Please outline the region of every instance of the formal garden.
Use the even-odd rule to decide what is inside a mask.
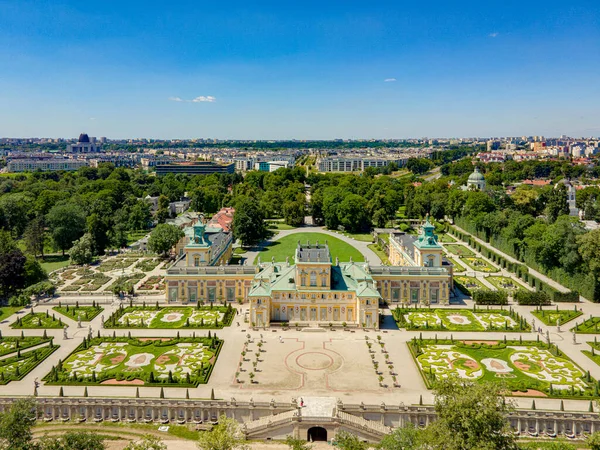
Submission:
[[[61,289],[62,291],[67,292],[77,291],[82,292],[92,292],[96,291],[111,280],[111,277],[100,273],[93,272],[89,270],[84,270],[83,274],[69,285]]]
[[[555,309],[544,308],[540,306],[530,313],[533,315],[546,325],[551,326],[562,325],[584,314],[575,306],[573,309],[559,309],[558,304]]]
[[[190,306],[160,307],[157,302],[156,306],[137,306],[121,307],[105,321],[105,328],[140,328],[167,329],[190,328],[209,329],[222,328],[231,324],[236,311],[230,304],[226,306]]]
[[[195,387],[208,381],[224,341],[209,333],[208,337],[149,338],[99,337],[84,340],[64,361],[59,361],[43,379],[49,384],[72,384],[129,386],[134,385],[167,385],[177,387]]]
[[[11,324],[11,328],[20,329],[52,329],[63,328],[65,325],[60,317],[57,319],[55,313],[51,314],[47,311],[44,313],[35,313],[32,308],[29,313],[18,317],[16,321]]]
[[[476,256],[474,252],[465,246],[460,244],[445,244],[444,247],[447,251],[455,255],[463,257],[474,257]]]
[[[43,337],[36,336],[34,337],[6,337],[0,338],[0,365],[0,385],[4,385],[12,381],[17,381],[22,379],[32,370],[43,361],[58,348],[58,345],[54,345],[52,340],[44,333]]]
[[[474,277],[464,276],[456,276],[452,279],[454,279],[455,285],[460,289],[466,291],[465,293],[469,295],[472,290],[482,289],[486,289],[486,288],[481,281]]]
[[[598,396],[598,383],[572,361],[553,344],[537,341],[506,340],[500,341],[469,341],[425,339],[414,338],[408,344],[428,388],[432,387],[436,380],[452,377],[457,377],[472,381],[502,381],[515,396],[523,395],[545,397],[576,398]]]
[[[103,308],[96,304],[94,299],[92,306],[79,306],[78,300],[74,306],[68,304],[63,307],[59,300],[59,305],[53,308],[53,310],[73,320],[78,321],[88,322],[92,320],[99,314],[103,311]]]
[[[452,263],[453,267],[453,273],[461,273],[466,271],[465,266],[460,263],[458,258],[451,258],[447,256],[447,259]]]
[[[483,259],[478,257],[461,257],[461,262],[473,270],[476,271],[488,273],[495,273],[500,271],[500,269],[492,265]]]
[[[573,329],[576,333],[587,334],[595,334],[600,333],[600,317],[595,317],[590,315],[589,318],[581,323],[577,323]]]
[[[485,309],[481,308],[476,310],[458,309],[435,309],[398,307],[392,311],[399,328],[409,330],[446,331],[504,331],[511,332],[530,331],[531,327],[524,318],[511,309]]]
[[[515,291],[519,289],[526,289],[522,284],[509,277],[497,276],[489,276],[484,279],[497,289],[500,290]]]

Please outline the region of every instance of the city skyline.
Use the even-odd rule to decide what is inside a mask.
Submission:
[[[4,2],[0,2],[1,14],[8,19],[0,32],[0,55],[4,65],[0,80],[0,135],[8,137],[70,137],[82,132],[116,139],[137,136],[159,139],[195,138],[281,140],[346,139],[547,135],[598,136],[600,129],[595,113],[600,94],[597,84],[600,7],[591,2],[529,4],[463,3],[460,11],[438,1],[425,7],[387,2],[372,5],[306,2],[297,6],[268,2],[247,6],[240,2],[200,6],[186,2],[165,9],[153,4],[130,2],[117,8],[101,2]]]

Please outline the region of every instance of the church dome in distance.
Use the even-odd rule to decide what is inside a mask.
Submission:
[[[80,143],[89,143],[90,141],[89,137],[87,134],[83,133],[81,134],[80,135],[78,141]]]
[[[477,183],[483,181],[484,181],[484,177],[481,173],[477,167],[475,167],[474,172],[470,175],[468,179],[468,183]]]

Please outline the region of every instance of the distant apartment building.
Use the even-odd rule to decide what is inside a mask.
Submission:
[[[253,170],[254,166],[254,159],[250,158],[234,158],[235,170],[240,172],[244,172],[248,171]]]
[[[196,162],[185,162],[169,163],[165,164],[161,163],[156,165],[156,174],[159,176],[163,176],[171,173],[176,174],[181,173],[191,175],[207,175],[215,173],[234,173],[235,167],[235,163],[225,164],[218,164],[211,161],[198,161]]]
[[[7,172],[24,172],[47,171],[75,171],[88,165],[87,161],[71,159],[64,158],[23,158],[11,160],[7,163]]]
[[[388,166],[391,162],[395,162],[398,166],[404,166],[409,158],[395,159],[369,158],[355,158],[335,157],[321,158],[318,163],[319,172],[341,172],[364,171],[366,168],[371,167],[378,168]]]
[[[87,134],[83,133],[84,134],[80,134],[77,144],[67,144],[67,153],[76,153],[80,154],[91,153],[98,153],[102,151],[102,146],[99,144],[97,144],[95,138],[90,138]]]

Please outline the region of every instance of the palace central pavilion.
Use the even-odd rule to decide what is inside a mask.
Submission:
[[[256,326],[267,326],[272,322],[349,324],[370,328],[379,327],[379,307],[381,303],[396,304],[448,304],[452,288],[452,267],[444,258],[432,225],[426,221],[418,238],[402,233],[391,234],[389,241],[390,266],[371,266],[366,263],[332,261],[328,243],[298,243],[292,265],[290,261],[261,263],[254,266],[242,265],[225,265],[218,255],[231,254],[230,250],[211,251],[212,241],[221,248],[226,241],[229,247],[232,241],[218,233],[206,233],[203,225],[196,225],[185,232],[187,241],[180,249],[181,256],[167,271],[166,280],[167,290],[166,295],[169,302],[186,304],[200,302],[250,302],[250,321]]]

